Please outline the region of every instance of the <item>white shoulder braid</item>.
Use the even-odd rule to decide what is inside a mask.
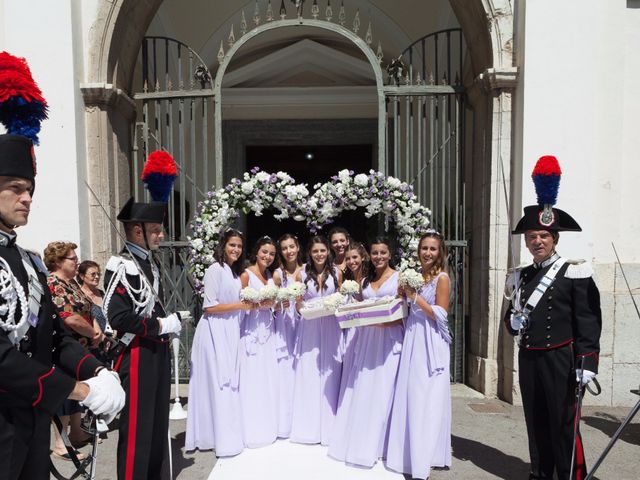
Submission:
[[[133,260],[120,256],[112,256],[107,263],[105,268],[113,273],[106,290],[103,302],[103,310],[107,319],[110,302],[118,284],[121,284],[132,301],[134,306],[135,313],[142,315],[150,315],[154,307],[155,302],[152,288],[145,276],[140,274],[138,266]],[[140,286],[136,289],[128,282],[127,275],[140,277]]]
[[[126,274],[131,275],[139,275],[139,271],[137,266],[133,260],[123,257],[119,255],[115,255],[110,258],[107,263],[105,269],[112,272],[117,272],[121,267],[125,269]]]
[[[582,259],[577,260],[567,260],[568,267],[565,273],[566,278],[576,279],[587,278],[591,277],[593,274],[592,264]]]

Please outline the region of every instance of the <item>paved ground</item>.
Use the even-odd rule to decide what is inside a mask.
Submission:
[[[453,424],[452,428],[453,464],[449,471],[434,471],[431,476],[431,480],[486,479],[527,479],[528,461],[527,444],[522,409],[494,399],[486,399],[481,395],[461,385],[453,385]],[[640,415],[627,428],[598,471],[597,478],[604,480],[635,480],[639,479],[640,457]],[[588,466],[592,466],[625,416],[630,412],[629,408],[588,407],[584,410],[582,428]],[[173,444],[174,479],[182,480],[207,479],[216,461],[213,452],[183,453],[185,421],[170,421]],[[117,440],[117,431],[112,431],[99,447],[97,480],[115,479],[115,455]],[[69,462],[56,460],[56,465],[68,475],[71,471]],[[328,480],[347,480],[334,477]],[[88,446],[81,450],[88,453]],[[272,480],[264,477],[260,480]]]

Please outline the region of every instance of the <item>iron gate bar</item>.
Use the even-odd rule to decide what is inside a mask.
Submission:
[[[466,91],[464,87],[456,85],[405,85],[401,86],[385,85],[383,88],[384,95],[395,95],[401,96],[412,95],[416,96],[427,95],[458,94],[462,94]]]
[[[142,93],[136,93],[132,96],[134,100],[170,99],[184,99],[198,97],[213,97],[216,95],[210,90],[205,90],[193,90],[189,91],[185,90],[181,91],[162,91]]]

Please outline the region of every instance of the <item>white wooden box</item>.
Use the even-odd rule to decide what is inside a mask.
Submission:
[[[387,323],[405,318],[408,313],[407,303],[402,299],[391,297],[376,299],[370,299],[359,302],[352,303],[339,307],[335,313],[340,325],[343,329],[374,324]]]

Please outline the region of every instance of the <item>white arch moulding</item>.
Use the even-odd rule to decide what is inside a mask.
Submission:
[[[273,20],[258,26],[248,32],[237,40],[225,54],[217,71],[214,83],[214,107],[215,125],[214,129],[215,151],[215,178],[216,188],[221,188],[223,184],[222,159],[222,81],[227,68],[235,53],[247,42],[265,32],[280,28],[307,26],[318,28],[334,32],[352,41],[364,54],[370,63],[374,73],[378,95],[378,168],[382,173],[387,174],[386,155],[386,123],[385,102],[382,67],[375,53],[364,40],[355,33],[343,26],[323,20],[303,19],[295,19]]]

